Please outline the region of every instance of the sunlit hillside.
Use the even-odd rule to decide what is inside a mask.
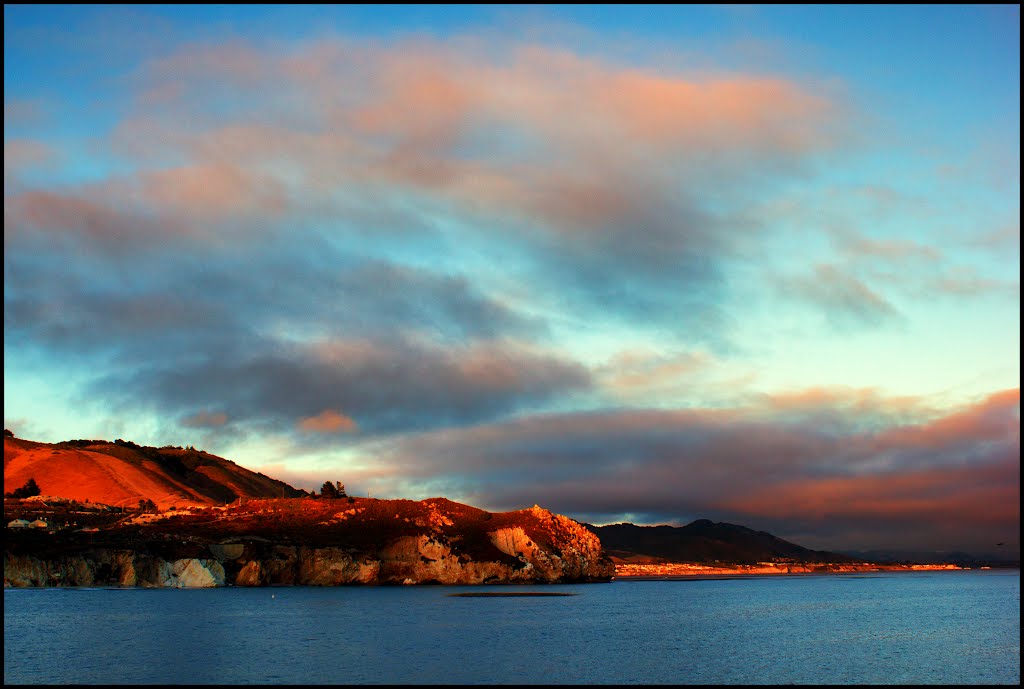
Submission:
[[[296,497],[305,493],[282,482],[241,467],[230,461],[192,448],[169,447],[157,448],[140,446],[127,441],[77,440],[48,444],[11,437],[4,437],[4,492],[8,493],[26,484],[30,478],[35,480],[41,494],[122,507],[134,507],[141,501],[151,501],[159,508],[212,505],[228,503],[240,497]]]

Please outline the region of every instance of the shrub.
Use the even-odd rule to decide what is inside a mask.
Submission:
[[[33,477],[30,477],[22,487],[4,495],[5,497],[18,498],[25,498],[40,495],[41,491]]]

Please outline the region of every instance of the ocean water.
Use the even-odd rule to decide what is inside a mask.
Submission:
[[[4,683],[331,684],[372,683],[488,684],[643,683],[841,683],[1018,684],[1020,679],[1020,570],[981,571],[770,577],[718,580],[652,581],[620,580],[605,584],[528,587],[374,587],[171,590],[133,589],[4,589]],[[451,597],[449,593],[527,591],[575,593],[567,597]]]

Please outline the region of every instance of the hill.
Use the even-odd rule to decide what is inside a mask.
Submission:
[[[538,507],[496,514],[438,497],[424,501],[307,497],[299,499],[243,499],[230,505],[151,512],[122,512],[44,500],[5,500],[5,519],[40,520],[44,527],[7,528],[4,563],[5,586],[80,586],[117,585],[166,587],[279,585],[555,583],[607,581],[615,574],[613,563],[602,553],[599,539],[577,522]]]
[[[12,492],[33,477],[43,495],[107,504],[118,507],[135,507],[140,501],[151,500],[159,508],[215,505],[228,503],[239,498],[299,497],[306,493],[283,482],[239,466],[229,460],[193,448],[140,446],[130,441],[73,440],[50,444],[4,436],[4,494]]]
[[[74,586],[119,585],[159,587],[448,583],[456,584],[608,581],[614,574],[614,564],[602,553],[599,539],[579,523],[536,506],[515,512],[493,513],[441,498],[419,501],[315,496],[201,450],[176,447],[144,447],[128,441],[76,440],[50,444],[4,436],[4,492],[12,493],[34,479],[40,495],[5,498],[4,586]]]
[[[835,553],[811,550],[776,537],[769,533],[737,525],[701,519],[682,527],[664,526],[638,526],[630,523],[601,526],[586,525],[601,541],[606,553],[617,563],[672,562],[701,563],[735,563],[752,564],[760,562],[829,563],[854,562],[855,558]]]

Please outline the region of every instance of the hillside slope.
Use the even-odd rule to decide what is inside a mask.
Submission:
[[[133,507],[141,500],[152,500],[159,508],[224,504],[241,497],[297,497],[305,493],[285,483],[239,466],[230,461],[202,451],[172,447],[158,448],[140,446],[126,441],[77,440],[48,444],[11,437],[4,437],[4,492],[8,493],[24,485],[29,478],[34,478],[43,494],[122,507]]]

